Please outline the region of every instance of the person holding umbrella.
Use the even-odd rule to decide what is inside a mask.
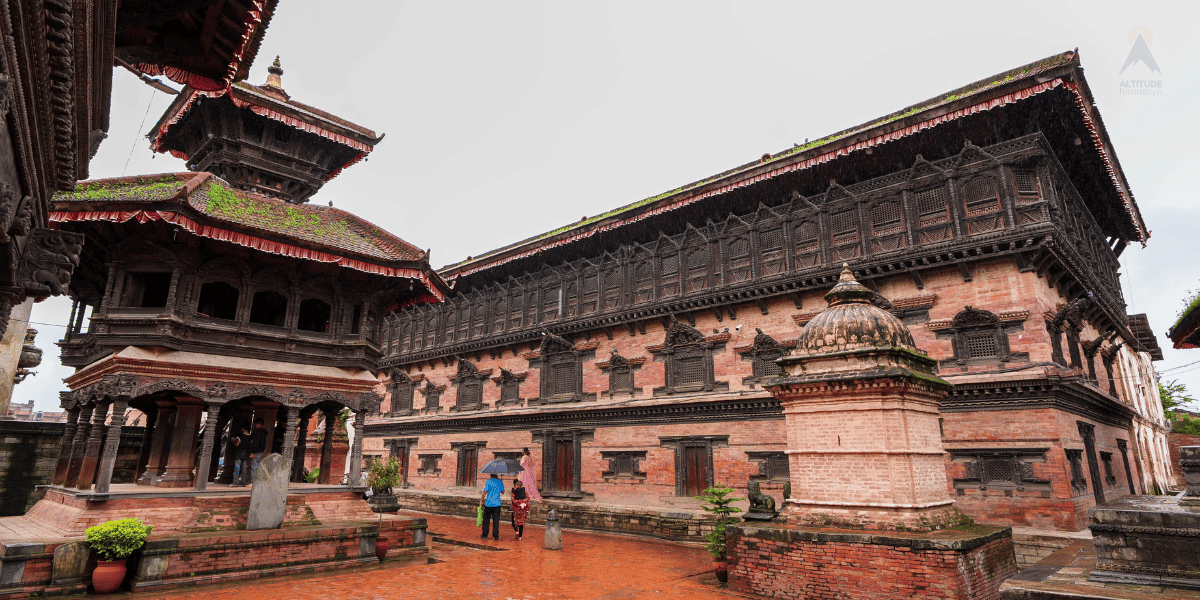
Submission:
[[[483,507],[482,538],[488,538],[489,521],[491,525],[492,539],[499,541],[499,529],[501,509],[501,495],[504,490],[504,485],[496,473],[492,473],[486,482],[481,497],[480,502]]]

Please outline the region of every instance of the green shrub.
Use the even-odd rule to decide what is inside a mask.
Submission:
[[[308,483],[316,483],[320,475],[320,471],[319,467],[315,467],[310,470],[305,472],[305,481]]]
[[[91,549],[96,552],[104,560],[110,561],[123,560],[144,545],[146,539],[152,531],[152,526],[146,525],[139,519],[133,518],[109,521],[86,529],[86,539]]]
[[[706,511],[717,515],[717,521],[712,532],[706,535],[706,548],[715,559],[723,559],[726,555],[726,539],[725,535],[726,525],[736,520],[729,516],[743,511],[730,505],[734,502],[744,500],[744,498],[728,497],[736,490],[719,483],[703,491],[702,495],[695,498],[705,502],[702,508]]]
[[[395,457],[389,457],[385,459],[372,461],[369,471],[367,483],[375,495],[392,495],[392,488],[400,483],[400,461]]]

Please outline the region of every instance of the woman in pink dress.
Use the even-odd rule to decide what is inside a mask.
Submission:
[[[542,496],[538,492],[536,475],[537,465],[528,448],[524,448],[522,457],[520,464],[524,470],[520,472],[519,477],[530,499],[535,500],[541,500]]]

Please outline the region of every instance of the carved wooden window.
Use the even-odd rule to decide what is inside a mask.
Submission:
[[[449,343],[454,341],[457,321],[457,313],[453,306],[448,306],[442,305],[444,317],[442,323],[443,327],[440,333],[440,338],[443,343]]]
[[[620,304],[621,280],[620,268],[611,268],[604,270],[603,275],[604,286],[603,295],[603,310],[609,310],[618,308]]]
[[[876,237],[899,233],[902,229],[901,206],[899,202],[895,201],[884,201],[875,205],[871,210],[872,235]]]
[[[542,292],[542,322],[548,322],[556,320],[561,316],[562,312],[561,286],[555,285],[544,288]]]
[[[751,481],[774,481],[778,482],[790,480],[790,470],[787,455],[783,452],[747,452],[748,459],[758,464],[758,473],[749,477]]]
[[[711,253],[706,242],[700,242],[701,246],[685,250],[685,260],[687,267],[687,273],[686,292],[692,292],[702,290],[708,287],[709,268]]]
[[[247,114],[241,119],[243,135],[244,139],[257,145],[261,143],[265,130],[267,119],[256,115],[251,115]]]
[[[795,257],[795,269],[802,269],[814,267],[820,264],[820,239],[819,226],[813,221],[803,221],[795,227],[794,237]]]
[[[779,376],[782,372],[781,367],[775,362],[782,357],[783,346],[770,336],[763,333],[761,329],[756,328],[757,335],[755,336],[753,346],[748,350],[742,351],[742,360],[751,360],[752,366],[752,376],[743,379],[743,384],[752,384],[759,383],[768,378]]]
[[[694,328],[676,321],[668,328],[662,350],[656,351],[657,359],[665,363],[666,380],[664,387],[654,389],[654,395],[695,392],[700,391],[711,391],[719,387],[727,390],[727,384],[723,382],[719,384],[714,381],[713,362],[712,358],[713,344],[707,342],[702,334]]]
[[[678,295],[680,290],[680,268],[679,259],[677,254],[673,253],[661,258],[660,267],[660,274],[659,297],[669,297]]]
[[[950,221],[948,198],[944,184],[934,187],[919,191],[915,193],[918,212],[918,223],[920,227],[946,223]]]
[[[233,320],[237,319],[237,311],[239,295],[239,290],[228,283],[218,281],[203,284],[200,291],[197,311],[200,315],[216,319]]]
[[[537,299],[537,294],[536,290],[531,290],[526,293],[524,299],[524,317],[523,322],[524,326],[531,326],[537,322],[539,307]]]
[[[519,291],[512,293],[509,299],[509,313],[508,330],[512,331],[522,327],[523,303],[523,293]]]
[[[570,317],[579,316],[580,312],[578,288],[577,282],[571,281],[566,287],[565,304],[565,312]]]
[[[751,277],[751,250],[750,239],[743,237],[736,237],[728,243],[728,283],[735,283],[749,280]]]
[[[530,364],[541,369],[540,398],[529,401],[531,405],[547,403],[574,402],[581,401],[594,394],[586,395],[582,393],[582,380],[581,365],[584,353],[576,350],[573,344],[565,339],[552,334],[546,334],[543,339],[540,349],[541,357]]]
[[[477,302],[473,305],[472,324],[472,336],[477,337],[481,336],[485,334],[486,323],[485,304],[481,302]]]
[[[623,366],[615,366],[611,368],[609,376],[609,391],[612,393],[628,393],[633,391],[634,387],[633,382],[634,382],[633,375],[631,368],[627,364]]]
[[[464,359],[460,359],[457,372],[454,378],[454,383],[457,388],[455,407],[450,410],[457,411],[464,411],[477,410],[483,408],[483,383],[488,380],[488,373],[481,373],[473,363]]]
[[[583,277],[583,289],[582,314],[592,314],[598,311],[599,293],[599,273],[595,271],[590,271]]]
[[[1087,489],[1087,482],[1083,471],[1082,458],[1082,449],[1065,449],[1065,453],[1070,467],[1072,487],[1077,494]]]
[[[280,124],[272,123],[272,136],[274,140],[283,144],[286,144],[291,141],[292,135],[292,128]]]
[[[1003,488],[1020,490],[1050,490],[1050,481],[1035,478],[1033,464],[1046,462],[1045,454],[1048,448],[1014,448],[1010,449],[950,449],[952,463],[965,464],[965,477],[953,479],[955,489],[974,489]]]
[[[616,479],[629,479],[642,480],[646,479],[646,473],[640,470],[640,462],[646,459],[647,451],[601,451],[601,458],[608,462],[608,469],[604,470],[601,475],[605,480]]]
[[[759,233],[760,270],[762,278],[783,273],[786,269],[784,253],[784,237],[782,228],[773,228]]]
[[[433,413],[440,412],[441,408],[440,405],[441,389],[434,385],[431,380],[426,379],[426,385],[420,389],[425,398],[425,406],[422,410],[422,413]]]
[[[831,215],[832,229],[832,238],[833,244],[838,245],[854,242],[858,240],[858,235],[857,212],[852,209],[835,213]]]
[[[497,299],[492,304],[492,311],[491,315],[492,321],[491,333],[498,333],[504,331],[504,324],[507,314],[503,299]]]
[[[413,346],[411,338],[412,334],[413,325],[411,318],[406,320],[401,327],[400,332],[400,353],[406,353],[412,350]]]
[[[550,361],[548,377],[549,381],[548,389],[551,397],[569,396],[573,395],[578,377],[578,367],[572,357],[568,360],[563,357],[555,357],[559,360]]]
[[[992,312],[967,306],[955,316],[949,335],[953,336],[954,359],[947,361],[943,361],[943,365],[954,363],[961,365],[989,364],[1012,360],[1015,357],[1022,360],[1026,354],[1012,355],[1009,348],[1008,335],[999,317]]]
[[[287,313],[287,298],[277,292],[270,290],[264,290],[254,293],[249,320],[250,323],[281,327],[285,325]]]
[[[391,401],[390,416],[405,416],[413,413],[413,404],[415,385],[409,377],[397,370],[393,370],[391,377]]]
[[[499,378],[496,382],[500,389],[500,398],[496,406],[515,405],[521,405],[523,402],[520,397],[520,379],[511,372],[505,369],[501,369]]]
[[[1017,169],[1013,171],[1017,202],[1020,203],[1030,203],[1039,201],[1041,196],[1035,169]]]
[[[1109,486],[1114,486],[1117,480],[1113,470],[1113,456],[1111,452],[1099,452],[1100,459],[1104,467],[1105,475],[1105,484]]]
[[[455,341],[463,341],[469,338],[471,320],[471,315],[470,313],[471,307],[465,304],[458,308],[457,315]]]
[[[424,329],[423,348],[427,349],[432,348],[436,345],[438,313],[431,310],[426,316],[424,320]]]
[[[438,461],[442,458],[442,454],[418,454],[419,465],[417,473],[424,476],[439,476],[441,472],[438,466]]]
[[[659,437],[661,447],[673,448],[675,453],[675,464],[676,496],[693,497],[700,495],[704,490],[713,485],[714,478],[713,459],[713,448],[728,447],[728,436],[709,436],[677,437]]]
[[[139,308],[155,308],[166,307],[173,273],[167,272],[138,272],[126,274],[123,298],[121,306]]]
[[[1000,200],[995,178],[991,177],[980,177],[970,181],[963,186],[963,197],[967,218],[1001,211]]]
[[[643,260],[636,263],[634,267],[634,286],[635,294],[634,301],[638,303],[648,302],[654,298],[654,275],[653,262],[650,260]]]

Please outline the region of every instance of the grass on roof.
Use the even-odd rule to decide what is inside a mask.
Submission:
[[[213,214],[247,225],[256,226],[278,231],[288,232],[307,233],[320,238],[331,237],[340,237],[349,232],[349,225],[344,219],[333,221],[325,221],[320,215],[311,213],[292,206],[283,206],[237,195],[218,184],[210,182],[208,189],[207,211]]]
[[[136,180],[119,182],[109,181],[101,181],[79,184],[73,192],[61,192],[57,195],[56,200],[66,201],[77,200],[119,200],[123,199],[140,200],[166,199],[172,197],[179,191],[182,180],[174,175],[168,175],[152,179],[148,178],[141,178]]]

